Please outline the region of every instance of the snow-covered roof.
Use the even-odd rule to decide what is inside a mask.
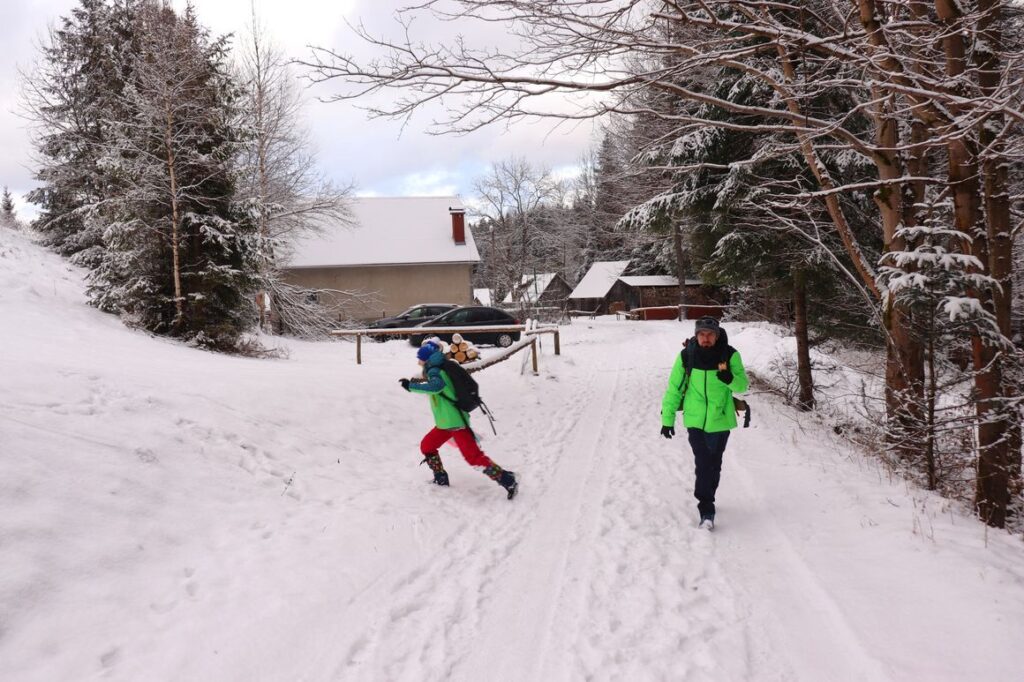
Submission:
[[[595,262],[570,295],[569,299],[582,299],[603,298],[626,269],[631,261],[600,262]]]
[[[351,227],[331,222],[322,225],[320,233],[301,237],[293,245],[285,267],[295,268],[430,263],[475,263],[481,259],[469,226],[465,226],[466,244],[458,245],[453,240],[450,208],[465,208],[458,197],[375,197],[353,199],[351,205],[354,223]]]
[[[474,288],[473,293],[474,299],[480,303],[481,305],[490,306],[492,297],[490,289],[486,288]]]
[[[628,285],[634,287],[678,286],[678,279],[673,276],[624,276],[617,278]]]
[[[539,273],[535,275],[531,274],[523,275],[519,288],[520,293],[520,300],[526,303],[534,303],[545,291],[554,279],[557,273]],[[511,291],[506,296],[502,303],[508,304],[513,303]]]

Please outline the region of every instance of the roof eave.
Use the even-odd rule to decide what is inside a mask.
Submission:
[[[405,262],[381,263],[338,264],[291,265],[280,266],[284,270],[297,270],[331,268],[351,268],[374,267],[396,267],[411,266],[434,265],[474,265],[480,262],[479,258],[475,260],[443,261]]]

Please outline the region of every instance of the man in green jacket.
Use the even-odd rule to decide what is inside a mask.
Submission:
[[[467,463],[476,468],[504,488],[510,501],[518,492],[518,482],[513,472],[505,470],[494,462],[481,450],[469,425],[469,415],[461,410],[456,404],[457,397],[453,383],[443,367],[446,358],[440,347],[428,341],[417,351],[417,357],[424,370],[421,382],[401,378],[400,383],[406,391],[428,395],[434,419],[435,426],[421,441],[421,453],[434,475],[434,483],[440,486],[449,486],[449,480],[438,451],[443,444],[454,438],[456,444]]]
[[[662,403],[662,435],[670,440],[675,434],[676,411],[682,409],[684,422],[695,461],[695,481],[694,496],[698,499],[699,527],[713,529],[715,516],[715,494],[719,484],[723,455],[731,429],[737,426],[732,394],[747,391],[749,384],[739,353],[729,345],[726,332],[713,317],[702,317],[697,321],[695,338],[688,340],[684,349],[676,358]]]

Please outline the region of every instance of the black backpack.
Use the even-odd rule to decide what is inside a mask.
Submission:
[[[484,404],[480,397],[478,384],[458,362],[447,358],[441,367],[447,374],[452,384],[456,397],[454,405],[464,412],[471,412]]]
[[[459,363],[451,359],[446,359],[441,367],[449,377],[457,398],[453,401],[443,394],[439,394],[459,409],[462,413],[468,413],[478,408],[487,417],[492,430],[496,434],[496,430],[494,426],[494,417],[480,397],[478,384]],[[468,429],[470,424],[462,417]]]

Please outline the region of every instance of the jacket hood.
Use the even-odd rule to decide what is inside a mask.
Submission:
[[[689,342],[693,344],[693,350],[692,359],[693,365],[692,369],[709,370],[717,369],[719,363],[723,361],[727,361],[731,353],[730,347],[728,343],[728,335],[724,329],[720,329],[719,335],[714,346],[710,348],[706,349],[700,346],[694,336]]]
[[[431,355],[426,362],[425,366],[428,368],[435,367],[439,367],[443,365],[446,358],[444,353],[440,350],[438,350]]]
[[[724,348],[724,347],[728,346],[728,334],[724,328],[720,327],[719,330],[719,334],[716,343],[716,347]]]

